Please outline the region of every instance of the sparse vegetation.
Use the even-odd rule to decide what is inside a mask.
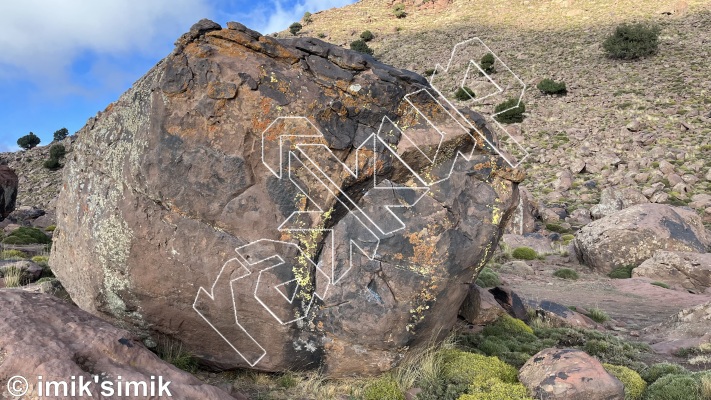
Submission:
[[[16,229],[3,239],[2,243],[7,244],[14,244],[18,245],[25,244],[47,244],[51,243],[51,239],[40,230],[36,228],[24,227],[20,227]]]
[[[32,132],[28,133],[30,134],[20,137],[17,141],[17,145],[22,148],[26,150],[31,149],[35,147],[41,143],[41,139]]]
[[[303,16],[301,20],[305,23],[303,24],[309,24],[314,21],[312,19],[312,15],[310,12],[306,11]]]
[[[24,282],[24,274],[22,269],[11,266],[3,270],[3,275],[5,286],[9,288],[20,287]]]
[[[183,349],[182,343],[177,340],[167,336],[162,336],[158,341],[155,351],[158,356],[163,360],[173,365],[178,368],[191,373],[197,371],[198,364],[196,359],[189,353]]]
[[[571,269],[567,268],[557,269],[553,274],[553,275],[559,278],[566,279],[575,280],[579,279],[579,274],[575,271]]]
[[[397,18],[404,18],[408,15],[405,11],[405,5],[400,3],[396,4],[393,8],[393,15]]]
[[[476,284],[481,287],[484,288],[494,287],[500,285],[500,279],[498,274],[489,267],[484,267],[477,277]]]
[[[538,256],[537,252],[533,249],[529,247],[519,247],[515,249],[514,249],[512,253],[513,258],[524,260],[533,260],[537,258]]]
[[[5,260],[22,260],[27,258],[28,257],[27,253],[24,252],[19,250],[3,250],[0,254],[0,259]]]
[[[640,375],[648,384],[652,384],[660,378],[664,376],[673,374],[678,375],[687,374],[691,373],[687,369],[680,365],[666,362],[654,364],[640,371]]]
[[[669,374],[661,377],[649,386],[645,395],[645,400],[702,400],[700,397],[700,382],[691,375],[687,374]]]
[[[368,42],[375,38],[372,32],[368,30],[366,30],[360,34],[360,38],[365,42]]]
[[[615,279],[624,279],[631,278],[631,276],[632,270],[637,266],[631,265],[625,265],[627,266],[618,267],[614,269],[609,273],[608,272],[608,277]]]
[[[608,314],[603,311],[602,309],[596,308],[590,308],[588,313],[587,316],[599,323],[603,323],[609,320],[609,318]]]
[[[670,289],[670,286],[667,284],[662,282],[656,281],[654,282],[653,282],[650,284],[657,286],[667,289]]]
[[[607,371],[618,379],[624,384],[625,400],[640,400],[647,386],[647,384],[637,372],[627,367],[604,363],[603,366]]]
[[[404,394],[399,388],[396,381],[390,375],[385,375],[373,381],[365,387],[363,395],[363,400],[404,400],[405,398]]]
[[[517,99],[510,99],[506,101],[501,103],[495,107],[495,111],[494,118],[498,121],[502,123],[519,123],[523,121],[523,114],[525,111],[525,106],[524,102]]]
[[[295,36],[296,35],[301,31],[303,27],[302,24],[298,23],[299,22],[294,22],[289,26],[289,30],[291,34]]]
[[[629,60],[649,56],[656,53],[658,48],[658,37],[661,31],[659,27],[655,25],[648,25],[639,23],[633,24],[621,24],[615,30],[615,32],[604,41],[603,47],[609,57],[615,59],[622,59]]]
[[[454,96],[455,99],[461,101],[466,101],[471,100],[475,98],[475,94],[473,90],[465,86],[464,87],[460,87],[455,91]]]
[[[364,54],[373,55],[374,51],[368,46],[366,42],[361,39],[352,42],[350,45],[351,50],[354,50]]]
[[[428,77],[430,77],[435,74],[435,69],[427,69],[423,72],[423,76]]]
[[[567,93],[566,83],[562,82],[557,82],[553,80],[546,78],[538,83],[537,87],[542,93],[550,95],[562,95]]]
[[[545,224],[546,229],[552,232],[561,233],[567,233],[569,230],[565,228],[558,223],[552,222],[550,222]]]

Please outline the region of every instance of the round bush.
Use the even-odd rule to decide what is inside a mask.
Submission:
[[[497,319],[495,323],[485,326],[482,332],[483,336],[500,336],[505,337],[520,333],[533,334],[533,330],[523,321],[512,317],[507,314],[504,314]]]
[[[636,267],[633,265],[628,265],[626,266],[618,267],[612,270],[608,275],[608,277],[615,279],[624,279],[631,278],[631,276],[632,270]]]
[[[455,91],[454,96],[456,100],[462,101],[466,101],[471,100],[475,98],[475,94],[473,90],[465,86],[466,87],[460,87]]]
[[[64,145],[60,144],[56,144],[50,147],[50,157],[58,159],[65,156],[66,152],[66,149]]]
[[[458,400],[534,400],[532,397],[528,396],[528,390],[520,383],[508,383],[495,379],[491,379],[486,382],[470,385],[468,393],[459,397]]]
[[[645,369],[641,371],[641,376],[648,384],[652,384],[660,378],[664,376],[673,374],[678,375],[688,374],[690,373],[687,369],[680,365],[666,362],[654,364]]]
[[[444,363],[443,368],[443,374],[447,380],[456,384],[481,384],[493,378],[505,383],[517,383],[517,370],[512,366],[507,364],[495,357],[490,357],[458,350],[445,350],[443,356]]]
[[[556,82],[550,79],[546,78],[538,83],[537,87],[542,93],[552,95],[561,95],[567,93],[566,84],[563,82]]]
[[[645,400],[701,400],[700,393],[700,385],[699,381],[690,375],[686,374],[669,374],[661,377],[648,387],[646,393]]]
[[[360,36],[361,39],[366,42],[371,41],[374,37],[373,33],[371,31],[367,30],[363,32],[362,32]]]
[[[303,28],[302,24],[301,24],[297,22],[293,22],[289,27],[289,31],[290,31],[292,35],[295,35]]]
[[[614,376],[624,384],[625,400],[640,400],[646,388],[647,384],[638,373],[628,367],[609,364],[606,363],[602,365],[608,372]]]
[[[58,159],[52,157],[45,161],[43,165],[46,168],[52,170],[58,169],[61,165]]]
[[[501,103],[495,107],[495,112],[494,116],[496,120],[502,123],[519,123],[523,121],[523,114],[525,111],[525,104],[517,99],[510,99],[502,103]]]
[[[564,268],[557,270],[552,274],[555,276],[564,279],[576,280],[580,277],[579,276],[577,272],[571,269],[567,268]]]
[[[658,38],[660,31],[659,27],[655,25],[650,26],[640,23],[635,24],[621,24],[616,28],[614,33],[603,42],[603,47],[609,57],[616,59],[635,59],[648,56],[657,52],[658,48]]]
[[[476,281],[476,284],[481,287],[484,288],[494,287],[500,285],[499,275],[489,267],[485,267],[479,274]]]
[[[480,66],[483,71],[487,74],[490,74],[495,72],[494,63],[495,65],[495,58],[493,54],[491,53],[486,53],[482,58],[480,62]]]
[[[404,400],[405,396],[399,388],[397,384],[390,376],[386,377],[382,377],[367,385],[364,390],[363,397],[366,400]]]
[[[366,54],[373,55],[374,51],[368,46],[366,42],[360,39],[359,40],[353,41],[350,45],[350,49],[353,50]]]
[[[535,250],[529,247],[519,247],[515,249],[514,249],[512,253],[512,256],[517,259],[528,260],[532,260],[536,259],[538,255]]]
[[[25,227],[20,227],[15,230],[2,241],[2,243],[9,244],[47,244],[51,243],[51,239],[40,230],[35,228]]]

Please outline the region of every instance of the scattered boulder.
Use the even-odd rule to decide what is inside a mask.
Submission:
[[[532,233],[524,235],[504,234],[502,239],[505,244],[512,249],[520,247],[528,247],[534,249],[539,254],[545,254],[554,252],[552,240],[538,233]]]
[[[652,349],[659,353],[666,354],[673,354],[683,348],[697,347],[701,345],[711,343],[711,331],[708,326],[711,326],[711,302],[707,302],[681,311],[662,323],[643,329],[640,336],[646,341],[651,344]]]
[[[507,313],[496,300],[493,294],[475,284],[470,284],[468,294],[459,310],[459,315],[468,322],[475,325],[485,325],[494,322],[502,315]]]
[[[616,188],[606,188],[602,191],[599,204],[592,206],[590,210],[590,213],[593,219],[599,219],[612,214],[616,212],[634,205],[647,203],[650,201],[643,194],[631,188],[618,189]]]
[[[675,288],[681,288],[692,293],[704,293],[711,285],[711,254],[707,253],[700,253],[665,251],[660,250],[655,252],[653,256],[646,260],[632,271],[632,277],[644,277],[663,282]]]
[[[31,378],[41,376],[46,380],[57,380],[68,381],[70,376],[89,382],[113,382],[114,389],[119,375],[124,382],[131,381],[151,383],[151,377],[162,377],[163,382],[171,381],[167,388],[174,399],[234,399],[231,395],[218,388],[204,383],[192,375],[165,362],[141,344],[130,332],[116,327],[68,303],[47,295],[29,293],[19,290],[0,290],[0,343],[0,390],[5,391],[9,377],[18,375],[26,377],[30,386],[25,398],[45,397],[39,396],[37,382]],[[105,399],[113,396],[100,396],[103,387],[97,385],[88,385],[93,397]],[[157,394],[160,381],[154,379]],[[168,398],[167,393],[163,392],[162,398]]]
[[[506,228],[505,233],[510,234],[524,235],[536,231],[536,220],[539,216],[538,211],[538,205],[530,191],[520,184],[519,189],[519,203],[514,211],[509,223]]]
[[[578,231],[573,242],[576,254],[579,260],[598,272],[606,274],[618,267],[629,265],[637,266],[650,257],[658,250],[698,252],[705,253],[711,243],[711,236],[706,230],[699,216],[691,210],[667,205],[650,203],[636,205],[590,223]]]
[[[539,303],[534,305],[535,309],[537,315],[545,320],[549,321],[554,326],[559,326],[589,329],[597,329],[601,326],[588,317],[565,306],[548,300],[544,300]]]
[[[429,82],[417,74],[385,65],[368,56],[312,38],[273,39],[234,23],[224,29],[203,20],[179,40],[176,49],[80,131],[71,156],[64,168],[51,261],[53,270],[79,307],[127,327],[143,338],[163,333],[175,336],[206,365],[220,369],[251,368],[268,371],[322,368],[327,376],[374,375],[395,366],[407,349],[426,344],[436,334],[444,336],[453,324],[477,269],[484,265],[518,203],[518,184],[525,176],[461,128],[453,110],[445,109],[427,92]],[[461,111],[493,144],[498,142],[478,113]],[[471,154],[469,162],[454,156],[460,152]],[[427,118],[417,118],[412,106],[421,110]],[[409,128],[403,133],[388,121]],[[432,188],[426,196],[421,183]]]
[[[529,390],[535,398],[555,400],[624,400],[625,396],[623,383],[607,372],[597,359],[580,350],[551,348],[543,350],[530,358],[519,371],[519,379]]]
[[[524,261],[520,260],[513,260],[502,265],[498,270],[498,272],[506,274],[510,274],[520,276],[526,276],[535,274],[533,268]]]
[[[523,301],[517,294],[507,287],[497,286],[489,290],[501,307],[511,316],[525,322],[529,322],[529,317]]]
[[[6,165],[0,165],[0,220],[5,219],[15,208],[18,191],[18,177],[14,170]]]

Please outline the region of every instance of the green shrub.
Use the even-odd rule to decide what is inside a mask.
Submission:
[[[324,33],[322,32],[317,35],[317,36],[322,39],[327,37],[328,36]]]
[[[481,287],[484,288],[499,286],[501,282],[498,274],[489,267],[485,267],[479,274],[476,281],[476,284]]]
[[[290,31],[292,35],[297,35],[299,31],[301,31],[303,27],[302,24],[301,24],[297,22],[293,22],[289,27],[289,31]]]
[[[564,279],[576,280],[580,277],[579,276],[577,272],[571,269],[567,268],[557,269],[553,274],[555,276]]]
[[[11,288],[18,287],[22,286],[25,281],[24,273],[22,269],[14,267],[5,268],[2,274],[4,281],[5,287]]]
[[[60,144],[55,144],[50,147],[50,157],[53,158],[59,159],[65,156],[66,152],[66,149],[64,145]]]
[[[29,256],[26,253],[18,250],[4,250],[0,252],[0,259],[7,260],[18,260],[25,259]]]
[[[455,91],[454,96],[456,100],[462,101],[466,101],[471,100],[475,98],[475,94],[473,90],[465,86],[466,87],[460,87]]]
[[[502,382],[509,383],[517,383],[517,371],[513,366],[509,365],[495,357],[491,357],[458,350],[445,350],[443,355],[444,359],[443,374],[450,382],[469,385],[483,383],[491,379],[496,379]]]
[[[587,316],[599,323],[602,323],[608,320],[609,320],[609,316],[602,310],[598,308],[592,308],[588,310],[589,312]]]
[[[305,12],[302,19],[305,24],[308,24],[312,22],[312,15],[309,11]]]
[[[494,66],[495,62],[495,58],[493,54],[491,53],[486,53],[482,58],[480,62],[480,66],[483,71],[487,74],[491,74],[495,72],[495,68]]]
[[[7,244],[47,244],[51,243],[51,239],[40,230],[35,228],[25,227],[20,227],[15,230],[11,233],[4,239],[3,239],[2,243]]]
[[[55,141],[59,141],[63,140],[67,137],[69,133],[67,129],[68,128],[60,128],[60,129],[54,132],[53,137]]]
[[[363,400],[404,400],[405,396],[399,388],[396,382],[389,376],[384,376],[372,382],[365,387],[363,395]]]
[[[371,41],[374,37],[373,33],[371,31],[367,30],[360,34],[360,38],[364,41],[367,42]]]
[[[520,333],[533,334],[533,330],[522,320],[512,317],[507,314],[505,314],[500,317],[492,324],[485,326],[482,332],[485,336],[503,336]]]
[[[670,289],[670,286],[667,284],[662,282],[656,281],[654,282],[653,282],[650,284],[657,286],[667,289]]]
[[[494,116],[496,120],[502,123],[517,123],[523,121],[523,114],[525,111],[525,103],[516,99],[510,99],[502,103],[501,103],[495,107],[495,112]]]
[[[654,364],[647,368],[643,369],[640,374],[643,379],[649,384],[652,384],[660,378],[666,375],[681,375],[690,373],[687,369],[680,365],[666,362]]]
[[[435,69],[427,69],[423,72],[423,76],[428,77],[430,77],[435,74]]]
[[[470,385],[468,392],[459,397],[458,400],[534,400],[532,397],[528,396],[528,390],[520,383],[509,383],[503,382],[497,379],[491,379],[486,382]]]
[[[50,158],[44,162],[43,165],[46,169],[54,170],[59,168],[62,166],[61,165],[60,161],[56,158]]]
[[[575,236],[572,234],[563,234],[561,237],[561,239],[566,245],[570,243],[571,241],[575,239]]]
[[[353,41],[350,45],[350,49],[353,50],[357,51],[361,53],[372,55],[374,54],[374,51],[368,46],[366,42],[360,39],[359,39],[355,41]]]
[[[396,18],[404,18],[408,15],[405,11],[405,5],[403,4],[396,4],[393,8],[393,14],[394,14]]]
[[[40,265],[45,264],[47,264],[49,260],[49,257],[47,256],[43,256],[37,255],[39,256],[33,256],[30,260]]]
[[[621,24],[616,28],[614,33],[603,42],[603,47],[609,57],[615,59],[635,59],[648,56],[657,52],[658,46],[658,37],[661,29],[655,25],[648,26],[640,23],[634,24]]]
[[[700,395],[700,382],[692,376],[687,374],[669,374],[661,377],[649,386],[646,391],[645,400],[701,400]]]
[[[625,400],[640,400],[646,388],[647,384],[636,371],[624,366],[620,366],[604,363],[603,366],[608,372],[614,376],[624,384]]]
[[[45,228],[45,231],[52,232],[56,229],[56,225],[50,225]]]
[[[527,260],[531,260],[536,259],[538,255],[535,250],[529,247],[519,247],[515,249],[514,249],[512,253],[512,256],[517,259]]]
[[[618,267],[612,270],[608,275],[608,277],[615,279],[624,279],[631,278],[631,276],[632,270],[637,266],[631,265],[625,265],[627,266]]]
[[[562,95],[567,93],[566,84],[563,82],[556,82],[550,79],[546,78],[538,83],[537,87],[542,93],[552,95]]]
[[[17,145],[22,148],[26,150],[36,147],[42,140],[32,132],[28,133],[30,134],[20,137],[17,141]]]

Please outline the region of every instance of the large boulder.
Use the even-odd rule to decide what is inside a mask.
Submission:
[[[381,64],[371,57],[310,38],[275,40],[231,22],[227,30],[203,20],[177,41],[177,49],[79,132],[71,158],[65,166],[51,261],[54,271],[78,306],[111,320],[147,338],[158,332],[176,337],[205,363],[216,368],[245,367],[271,371],[318,368],[333,376],[372,374],[394,367],[407,350],[446,334],[478,271],[490,257],[518,201],[517,182],[523,179],[523,172],[512,168],[491,148],[499,143],[480,116],[464,109],[457,113],[421,76]]]
[[[649,203],[649,200],[641,193],[631,188],[616,189],[612,187],[603,189],[599,203],[590,208],[590,213],[593,219],[599,219],[634,205],[639,204]]]
[[[6,218],[15,208],[18,190],[18,177],[14,170],[6,165],[0,165],[0,220]]]
[[[119,384],[130,382],[145,382],[149,394],[152,385],[158,395],[162,385],[161,398],[192,399],[234,399],[227,392],[202,382],[193,376],[163,361],[134,338],[130,332],[117,328],[98,318],[50,295],[34,294],[18,290],[2,289],[0,293],[0,360],[0,394],[9,390],[18,390],[19,396],[10,398],[70,398],[61,395],[55,397],[49,386],[44,385],[43,393],[39,393],[38,376],[46,383],[50,381],[66,382],[70,386],[74,381],[77,395],[81,385],[86,387],[94,398],[107,399],[116,397],[109,392],[109,388],[117,392]],[[16,379],[8,383],[9,378],[18,376],[26,378],[26,382]],[[157,398],[157,396],[139,396],[130,398]],[[86,391],[80,396],[71,398],[89,397]],[[19,391],[27,389],[25,397]]]
[[[655,251],[654,256],[646,260],[632,271],[632,277],[645,277],[656,281],[660,281],[670,285],[675,288],[686,290],[692,293],[704,293],[711,285],[711,254],[707,253],[675,252],[665,251]]]
[[[519,371],[519,379],[529,390],[535,398],[554,400],[625,400],[623,383],[607,372],[597,359],[580,350],[551,348],[543,350],[530,358]]]
[[[616,267],[630,265],[637,266],[650,257],[658,250],[696,252],[705,253],[711,244],[711,236],[705,228],[699,216],[692,210],[660,204],[648,203],[630,207],[588,224],[577,232],[574,242],[575,252],[580,260],[594,270],[603,273],[608,273]]]

